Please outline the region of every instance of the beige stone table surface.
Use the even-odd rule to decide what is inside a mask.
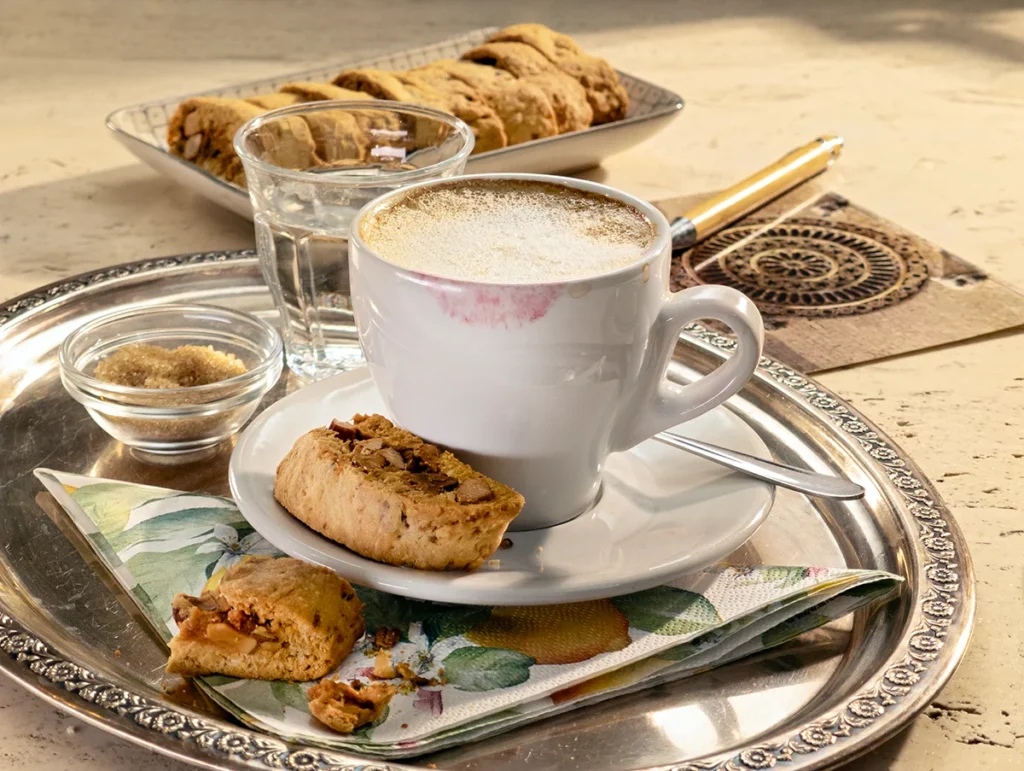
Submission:
[[[1024,291],[1024,9],[992,0],[905,2],[619,0],[615,2],[528,0],[508,4],[478,0],[347,2],[343,0],[175,0],[0,0],[0,300],[72,273],[124,261],[179,252],[253,245],[252,225],[155,175],[106,135],[104,114],[124,104],[267,76],[345,57],[431,42],[470,28],[533,19],[570,32],[621,68],[672,88],[688,100],[684,114],[662,134],[588,174],[651,199],[721,187],[820,133],[841,133],[848,141],[846,154],[828,182],[845,195],[959,254]],[[826,374],[820,380],[866,412],[905,448],[936,482],[971,542],[979,582],[978,628],[965,662],[943,694],[908,731],[854,764],[865,769],[1024,769],[1024,335],[1004,335]],[[185,767],[113,738],[40,704],[8,682],[0,682],[0,768],[42,771],[183,771]]]

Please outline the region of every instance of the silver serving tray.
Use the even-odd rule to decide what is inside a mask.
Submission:
[[[0,629],[0,670],[41,698],[104,729],[168,755],[209,768],[303,769],[363,771],[433,767],[455,771],[681,769],[828,768],[868,750],[906,725],[942,688],[965,651],[974,617],[974,579],[963,536],[929,482],[900,449],[859,414],[816,383],[776,361],[764,358],[754,379],[729,405],[760,432],[777,459],[848,475],[869,490],[863,502],[822,502],[780,489],[772,514],[755,537],[733,556],[734,561],[878,568],[902,575],[907,583],[899,599],[858,613],[765,654],[679,682],[620,697],[482,741],[403,764],[384,764],[284,743],[236,725],[187,685],[163,678],[164,647],[96,563],[60,510],[31,475],[36,465],[192,490],[225,493],[229,446],[215,458],[185,469],[144,466],[122,452],[61,389],[55,351],[66,333],[95,315],[119,307],[182,300],[222,304],[273,318],[271,302],[252,252],[213,252],[137,263],[79,276],[0,305]],[[719,364],[734,345],[733,340],[695,326],[681,339],[670,374],[682,382]],[[274,400],[297,386],[286,375],[267,399]]]
[[[284,84],[298,80],[321,82],[330,81],[344,68],[358,67],[397,70],[419,66],[444,58],[458,58],[465,51],[483,42],[499,28],[492,27],[473,31],[429,46],[356,61],[344,61],[282,76],[127,106],[109,114],[106,123],[114,137],[142,161],[216,203],[246,218],[253,218],[248,196],[244,189],[220,179],[191,163],[169,153],[166,139],[167,123],[180,102],[189,97],[204,95],[240,98],[276,91]],[[595,166],[608,157],[638,144],[661,130],[683,108],[683,101],[677,94],[619,70],[619,76],[630,97],[631,105],[626,119],[554,137],[546,138],[472,156],[467,165],[467,173],[506,172],[564,174]]]

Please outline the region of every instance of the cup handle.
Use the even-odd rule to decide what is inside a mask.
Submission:
[[[701,285],[671,294],[662,307],[652,328],[636,387],[619,415],[610,448],[613,452],[626,450],[664,430],[711,410],[739,391],[757,367],[763,347],[764,329],[760,313],[749,298],[732,288],[718,285]],[[667,380],[665,375],[681,330],[685,325],[701,319],[714,319],[724,322],[738,337],[738,346],[729,359],[712,372],[690,384],[681,386]]]

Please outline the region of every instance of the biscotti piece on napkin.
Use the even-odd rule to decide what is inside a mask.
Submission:
[[[194,597],[179,593],[171,604],[179,632],[171,641],[167,672],[187,676],[218,674],[251,679],[305,681],[322,677],[335,668],[350,651],[364,631],[361,604],[350,584],[330,570],[294,559],[255,556],[228,569],[217,587]]]

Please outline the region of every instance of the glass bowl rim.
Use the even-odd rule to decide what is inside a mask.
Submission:
[[[234,399],[238,392],[251,388],[276,368],[283,369],[283,342],[278,332],[272,325],[252,314],[233,309],[196,303],[167,303],[137,308],[130,308],[105,314],[77,328],[65,337],[60,346],[58,360],[61,373],[78,389],[91,398],[113,397],[122,407],[135,396],[144,402],[158,394],[169,397],[178,395],[213,394],[223,390],[224,397],[201,403],[209,406],[225,399]],[[77,367],[72,358],[71,349],[83,336],[111,323],[142,315],[156,315],[165,312],[192,312],[212,314],[259,328],[270,340],[270,351],[262,354],[259,362],[245,373],[209,384],[161,389],[127,386],[106,382],[85,373]],[[184,403],[181,408],[199,405]],[[141,408],[149,405],[135,404]]]

